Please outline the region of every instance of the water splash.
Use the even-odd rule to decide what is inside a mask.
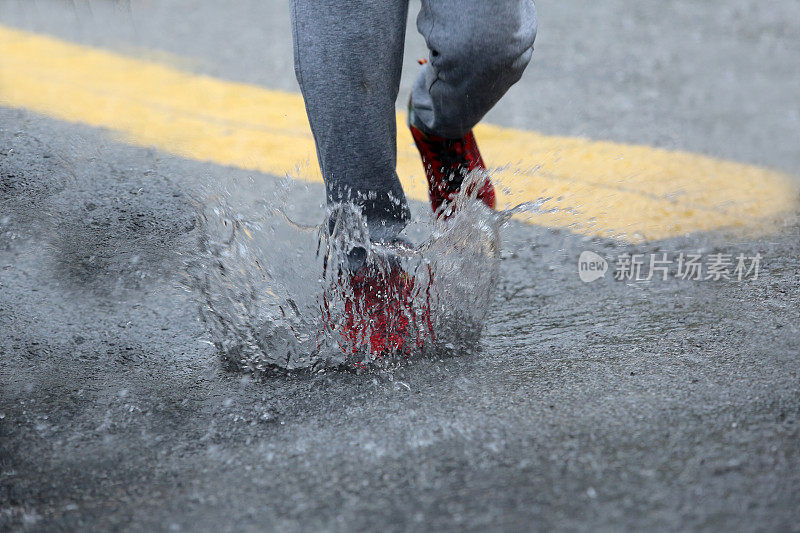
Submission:
[[[287,213],[292,207],[286,199],[293,196],[288,190],[302,186],[288,180],[271,201],[247,207],[234,199],[240,191],[232,190],[207,198],[201,207],[204,229],[197,256],[187,262],[187,285],[196,295],[210,338],[226,362],[232,367],[257,373],[278,370],[382,367],[395,365],[411,358],[475,350],[494,295],[500,252],[499,228],[517,211],[539,209],[542,203],[519,206],[510,211],[493,212],[467,195],[457,198],[456,214],[446,221],[430,218],[413,222],[403,233],[419,245],[392,247],[392,255],[409,278],[403,290],[410,303],[401,319],[409,325],[399,345],[378,355],[369,337],[369,321],[365,329],[366,342],[347,335],[346,321],[353,318],[347,303],[353,300],[353,285],[340,267],[352,259],[352,249],[362,247],[367,262],[384,255],[386,245],[371,243],[366,224],[353,206],[339,206],[334,231],[329,231],[328,214],[322,208],[316,213],[318,224],[298,224]]]

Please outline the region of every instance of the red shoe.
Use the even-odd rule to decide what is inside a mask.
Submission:
[[[432,325],[429,288],[421,295],[414,276],[405,271],[396,257],[392,257],[392,250],[383,250],[373,253],[373,258],[353,270],[343,269],[339,271],[339,285],[351,289],[345,293],[343,311],[338,320],[332,321],[328,300],[324,299],[327,320],[331,324],[337,321],[340,337],[340,347],[350,363],[357,368],[366,368],[367,362],[396,356],[409,357],[415,349],[420,350],[429,336],[432,340]]]
[[[409,124],[411,132],[422,159],[429,187],[429,195],[434,213],[446,218],[452,215],[452,205],[461,188],[467,174],[476,169],[487,169],[478,148],[474,135],[471,131],[462,139],[448,139],[425,133],[413,125]],[[491,209],[495,208],[496,201],[494,187],[488,177],[469,186],[466,193],[473,194],[477,185],[478,187],[475,197]]]
[[[386,272],[373,265],[365,265],[360,269],[348,275],[353,297],[346,299],[344,308],[345,320],[342,332],[346,346],[354,353],[366,348],[375,358],[408,351],[407,340],[413,312],[413,297],[414,279],[398,267],[390,267]]]

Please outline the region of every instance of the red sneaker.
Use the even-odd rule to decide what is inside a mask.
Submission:
[[[426,340],[432,337],[430,286],[423,293],[415,278],[404,270],[397,258],[391,256],[392,251],[381,250],[373,254],[373,258],[353,270],[343,269],[339,271],[339,285],[351,289],[345,293],[343,309],[339,319],[333,321],[327,297],[323,299],[327,320],[340,334],[340,347],[350,363],[357,368],[366,368],[367,362],[396,356],[409,357],[414,351],[423,348]]]
[[[422,159],[429,187],[429,195],[433,211],[439,216],[449,217],[452,213],[451,205],[460,191],[466,175],[476,169],[486,169],[485,165],[477,145],[474,135],[471,131],[464,137],[459,139],[449,139],[425,133],[413,125],[409,124],[411,132]],[[491,209],[495,208],[496,201],[494,187],[488,177],[469,186],[467,193],[474,195]]]
[[[400,268],[393,266],[385,272],[373,265],[366,265],[350,275],[349,283],[352,290],[352,297],[346,299],[344,308],[345,320],[342,333],[346,344],[354,353],[365,347],[372,355],[378,357],[402,352],[408,349],[407,342],[413,309],[413,297],[414,279]]]

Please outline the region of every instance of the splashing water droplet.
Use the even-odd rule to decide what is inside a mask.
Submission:
[[[494,294],[500,255],[499,229],[515,212],[539,210],[546,199],[496,213],[466,195],[456,199],[456,212],[446,220],[430,219],[412,223],[402,234],[412,236],[420,244],[371,242],[367,226],[354,205],[337,206],[333,212],[304,213],[325,221],[320,224],[299,224],[287,215],[286,199],[293,196],[287,188],[302,186],[286,180],[272,201],[234,208],[232,198],[238,191],[230,189],[203,202],[202,215],[204,226],[197,253],[187,261],[187,284],[196,296],[212,343],[231,367],[256,372],[305,369],[316,370],[339,367],[361,370],[374,366],[390,366],[415,357],[475,350]],[[362,268],[373,273],[367,281],[351,274]],[[377,307],[363,304],[365,293],[378,300]]]

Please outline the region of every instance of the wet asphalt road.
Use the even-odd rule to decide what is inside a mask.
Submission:
[[[190,197],[205,184],[247,180],[251,173],[124,146],[103,133],[0,107],[0,529],[264,530],[607,529],[798,530],[800,493],[800,228],[791,220],[772,236],[751,240],[703,234],[631,247],[532,226],[505,227],[501,279],[479,354],[419,361],[391,372],[251,377],[223,370],[199,320],[195,301],[178,284],[183,259],[194,251],[202,227]],[[743,2],[628,2],[540,4],[542,26],[535,65],[490,119],[502,124],[695,151],[800,172],[798,72],[790,66],[800,47],[797,8],[791,1],[758,8]],[[0,1],[0,22],[136,54],[156,50],[191,58],[188,69],[294,90],[285,5],[243,1],[230,8],[186,2],[137,4],[20,2]],[[591,249],[611,260],[623,251],[762,254],[760,279],[745,281],[580,282],[575,270],[579,253]],[[269,197],[276,179],[257,175],[253,194]],[[318,204],[322,191],[312,186],[297,204]],[[421,46],[410,33],[409,73]]]

